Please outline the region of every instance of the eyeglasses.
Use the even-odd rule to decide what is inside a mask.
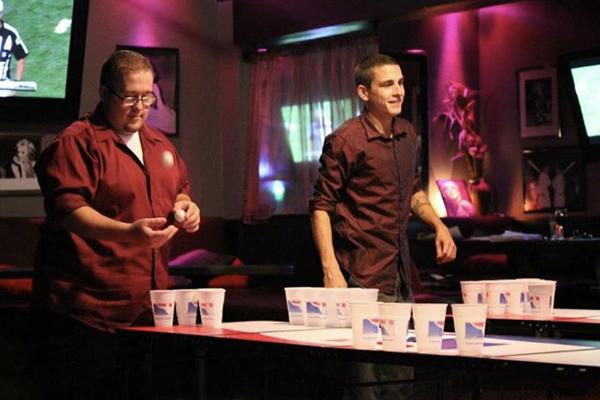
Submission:
[[[136,105],[141,99],[142,104],[147,107],[152,106],[157,100],[156,96],[152,93],[148,93],[143,95],[133,96],[122,96],[117,93],[110,86],[104,85],[110,92],[122,101],[123,105],[130,107]]]

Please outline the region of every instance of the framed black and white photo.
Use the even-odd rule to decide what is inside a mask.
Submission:
[[[580,151],[576,148],[546,148],[544,149],[527,149],[523,151],[523,203],[525,212],[545,212],[563,208],[570,210],[581,210],[585,208],[584,170]]]
[[[178,82],[179,54],[178,49],[170,48],[141,47],[125,45],[117,45],[117,49],[123,49],[132,50],[140,53],[147,57],[152,64],[155,76],[154,80],[153,91],[157,98],[156,103],[150,107],[147,123],[163,132],[167,135],[172,136],[178,135]]]
[[[15,195],[29,192],[32,193],[39,192],[39,187],[33,167],[34,167],[43,145],[42,136],[24,135],[0,135],[0,194],[5,195]]]
[[[557,76],[556,68],[551,67],[547,68],[526,69],[518,71],[519,114],[521,138],[544,137],[552,136],[555,137],[560,137],[560,131],[558,113]]]

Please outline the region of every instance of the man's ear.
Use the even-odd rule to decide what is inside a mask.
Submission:
[[[365,85],[361,84],[360,83],[357,87],[357,93],[360,98],[365,102],[367,102],[369,99],[369,90]]]

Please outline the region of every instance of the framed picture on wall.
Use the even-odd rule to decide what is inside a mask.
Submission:
[[[178,84],[179,54],[178,49],[168,48],[141,47],[125,45],[117,45],[117,49],[126,49],[135,51],[140,53],[147,57],[152,64],[155,75],[153,91],[157,98],[155,104],[150,107],[147,123],[163,132],[167,135],[174,136],[178,135],[178,110],[179,106],[178,97]]]
[[[42,136],[24,135],[6,136],[2,135],[0,138],[0,194],[5,195],[16,195],[26,193],[35,193],[39,192],[39,187],[35,173],[33,169],[43,146]]]
[[[476,215],[475,207],[470,198],[465,180],[459,179],[442,179],[436,180],[446,211],[448,217],[470,217]]]
[[[552,136],[555,137],[560,137],[560,131],[558,113],[557,76],[556,68],[551,67],[547,68],[525,69],[518,71],[519,114],[521,138],[544,137]]]
[[[584,170],[580,151],[576,148],[547,148],[543,149],[527,149],[523,151],[523,203],[525,212],[546,212],[565,207],[569,210],[581,210],[585,208]]]

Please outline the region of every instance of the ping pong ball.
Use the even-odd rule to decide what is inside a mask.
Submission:
[[[182,209],[177,209],[174,215],[175,220],[178,222],[183,222],[185,218],[186,214],[184,210]]]
[[[161,159],[162,165],[166,168],[170,168],[172,167],[174,163],[174,159],[173,154],[169,151],[163,151]]]

